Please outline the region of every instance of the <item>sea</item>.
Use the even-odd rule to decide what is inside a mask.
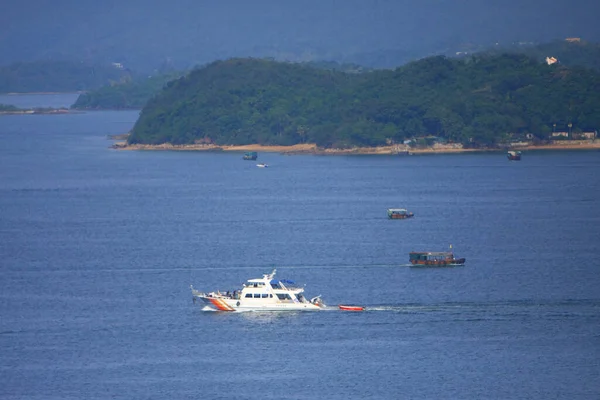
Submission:
[[[0,115],[0,399],[600,399],[600,151],[526,151],[521,161],[509,161],[503,152],[449,155],[379,156],[330,156],[259,153],[257,161],[243,161],[241,152],[114,151],[109,135],[127,133],[138,118],[139,111],[98,111],[63,115]],[[190,286],[205,291],[239,289],[245,281],[276,269],[276,276],[305,285],[306,297],[321,295],[328,308],[318,312],[213,312],[192,301]],[[415,268],[408,265],[410,251],[448,251],[468,260],[462,268]],[[70,106],[76,95],[20,96],[21,105]],[[406,220],[388,220],[387,208],[406,208],[416,216]],[[338,304],[365,305],[365,312],[340,312]],[[256,168],[256,162],[268,163],[268,168]]]

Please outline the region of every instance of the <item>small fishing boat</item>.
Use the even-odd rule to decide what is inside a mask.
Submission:
[[[414,216],[414,212],[410,212],[403,208],[391,208],[387,210],[388,218],[391,219],[405,219],[410,218]]]
[[[364,311],[365,309],[365,307],[363,306],[349,305],[338,305],[339,309],[343,311]]]
[[[462,266],[466,263],[466,258],[456,258],[451,250],[447,252],[411,252],[409,255],[409,260],[412,265],[410,266],[419,267],[433,267]]]
[[[508,160],[514,160],[516,161],[521,160],[521,151],[508,151],[507,156]]]
[[[244,160],[256,160],[257,158],[257,152],[248,152],[244,154],[243,157]]]
[[[205,293],[196,290],[190,285],[194,302],[199,299],[206,304],[210,310],[217,311],[316,311],[326,308],[319,295],[308,300],[304,296],[304,287],[297,285],[293,281],[274,279],[275,269],[269,274],[264,274],[262,278],[250,279],[239,289],[231,291],[216,291]]]
[[[263,163],[256,164],[257,167],[262,168],[267,168],[268,166],[269,165],[264,163]]]

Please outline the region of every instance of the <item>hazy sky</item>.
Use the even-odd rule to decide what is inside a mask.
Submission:
[[[0,65],[15,61],[55,57],[98,60],[119,60],[137,64],[156,63],[168,57],[181,65],[235,56],[276,54],[293,58],[312,57],[331,58],[377,50],[421,50],[425,53],[447,46],[466,42],[483,43],[521,41],[548,41],[574,35],[592,41],[600,41],[600,1],[582,0],[410,0],[312,0],[302,1],[280,0],[169,0],[51,0],[5,1],[0,8]]]

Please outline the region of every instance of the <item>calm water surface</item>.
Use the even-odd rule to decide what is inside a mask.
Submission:
[[[510,162],[501,154],[451,155],[402,157],[382,156],[289,156],[261,153],[258,160],[271,166],[264,170],[234,154],[191,152],[131,152],[111,150],[106,135],[127,132],[137,117],[137,112],[90,112],[80,115],[0,116],[0,399],[206,398],[241,399],[549,399],[596,399],[600,397],[600,280],[598,256],[600,225],[598,177],[600,152],[526,152],[521,162]],[[191,303],[190,284],[201,290],[231,289],[276,267],[279,277],[306,283],[307,296],[321,295],[333,310],[315,313],[213,313]],[[468,259],[465,268],[419,269],[406,267],[411,250],[446,250],[451,243],[457,255]],[[417,215],[412,220],[387,220],[386,208],[407,207]],[[345,313],[334,309],[340,302],[367,305],[367,313]]]

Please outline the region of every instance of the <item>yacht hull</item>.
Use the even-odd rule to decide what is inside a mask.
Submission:
[[[304,303],[300,302],[296,303],[285,303],[267,302],[261,303],[250,300],[245,302],[241,300],[225,298],[212,297],[196,296],[215,311],[239,312],[246,311],[318,311],[322,310],[324,306],[316,305],[309,302]]]

